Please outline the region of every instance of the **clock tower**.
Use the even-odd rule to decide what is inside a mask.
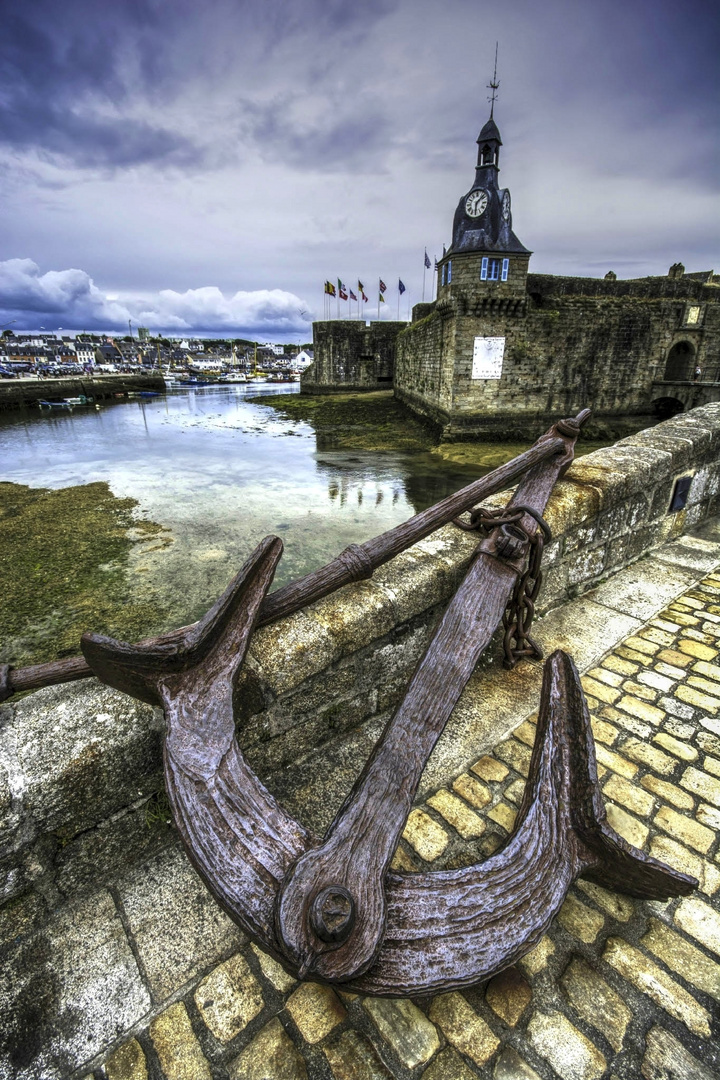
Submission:
[[[478,152],[474,181],[469,191],[460,198],[454,217],[451,245],[438,263],[438,301],[481,295],[487,297],[495,294],[508,300],[510,294],[524,295],[530,251],[523,246],[512,230],[511,199],[509,189],[499,187],[499,159],[502,142],[499,130],[492,115],[481,130],[477,140]]]

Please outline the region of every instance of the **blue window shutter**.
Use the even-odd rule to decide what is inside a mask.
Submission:
[[[447,264],[447,283],[450,284],[452,279],[452,265],[450,260]]]
[[[502,269],[501,278],[502,282],[507,281],[508,276],[509,264],[509,259],[504,257],[502,264]]]
[[[488,257],[482,257],[480,279],[483,280],[487,280],[488,266]]]
[[[441,277],[441,285],[444,286],[445,284],[446,269],[445,265],[442,266]]]

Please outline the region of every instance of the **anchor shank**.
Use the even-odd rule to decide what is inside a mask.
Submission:
[[[382,942],[385,916],[384,878],[406,820],[426,762],[478,660],[490,640],[510,599],[530,542],[526,541],[507,559],[492,548],[498,529],[483,544],[451,603],[413,677],[405,697],[320,846],[303,855],[285,880],[277,908],[277,930],[289,957],[302,969],[328,979],[347,979],[369,968]],[[534,468],[520,484],[509,506],[526,506],[542,514],[557,476],[571,460],[578,428],[564,436],[566,452]],[[317,898],[334,910],[346,912],[340,929],[336,914],[331,929],[324,925]],[[520,519],[526,534],[532,535],[538,524],[529,513]]]

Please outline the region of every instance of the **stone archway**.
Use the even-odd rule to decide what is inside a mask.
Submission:
[[[665,420],[684,411],[685,406],[679,399],[672,397],[662,397],[651,402],[655,414],[659,420]]]
[[[694,370],[695,354],[695,347],[691,342],[684,340],[675,343],[669,351],[666,362],[664,376],[664,381],[691,381]]]

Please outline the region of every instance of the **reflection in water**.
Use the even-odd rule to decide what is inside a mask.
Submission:
[[[107,482],[115,495],[133,497],[139,501],[138,514],[169,528],[174,543],[164,549],[151,541],[138,544],[130,557],[129,584],[141,596],[151,582],[169,613],[163,629],[195,619],[207,609],[263,536],[279,533],[286,547],[274,584],[279,586],[325,563],[349,543],[362,542],[394,526],[475,478],[479,471],[452,466],[431,454],[319,449],[312,427],[247,401],[247,395],[287,393],[289,388],[237,386],[178,391],[147,401],[120,400],[106,406],[47,415],[31,411],[0,414],[0,456],[3,480],[43,487],[65,487],[99,480]]]

